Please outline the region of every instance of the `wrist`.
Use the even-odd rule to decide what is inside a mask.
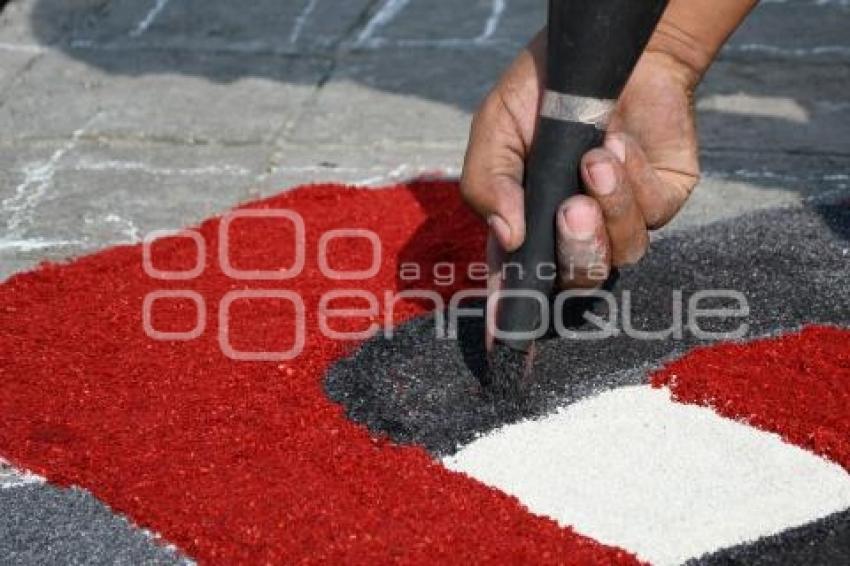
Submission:
[[[692,35],[673,22],[662,20],[652,37],[645,52],[650,55],[657,55],[666,62],[665,66],[681,78],[689,90],[695,90],[714,60],[716,52],[709,49]]]
[[[681,63],[690,73],[692,82],[691,86],[695,88],[709,68],[720,50],[727,40],[758,2],[754,0],[671,0],[656,31],[650,41],[649,49],[656,52],[664,53]]]

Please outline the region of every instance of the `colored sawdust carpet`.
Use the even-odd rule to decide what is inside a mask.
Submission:
[[[771,555],[772,547],[845,556],[850,420],[850,333],[837,327],[822,326],[776,339],[706,347],[664,366],[651,379],[647,370],[702,343],[691,338],[638,343],[619,338],[595,346],[552,340],[543,345],[541,383],[521,407],[501,407],[483,396],[475,376],[480,350],[474,323],[457,342],[433,340],[433,296],[448,304],[455,292],[477,286],[466,267],[481,260],[485,230],[460,201],[455,183],[428,181],[378,191],[319,185],[288,192],[146,246],[116,247],[65,265],[47,265],[0,285],[0,455],[60,486],[80,486],[112,509],[201,562],[237,563],[313,561],[382,562],[597,563],[674,562],[709,554],[705,561]],[[774,212],[660,242],[645,268],[623,275],[622,288],[674,289],[685,271],[689,288],[724,283],[753,297],[749,337],[793,331],[807,323],[850,324],[846,270],[848,209],[840,206]],[[666,497],[679,507],[663,517],[671,524],[690,511],[697,521],[723,523],[723,508],[705,509],[712,498],[677,484],[651,483],[652,458],[634,459],[629,446],[643,455],[666,446],[681,457],[654,471],[670,478],[718,455],[764,455],[763,466],[739,465],[717,483],[705,474],[691,482],[705,490],[723,489],[737,506],[722,525],[673,545],[659,531],[634,529],[634,518],[649,519]],[[358,309],[362,316],[333,318],[333,331],[353,334],[387,322],[398,329],[393,340],[342,341],[329,336],[327,313],[333,309]],[[539,462],[537,479],[516,480],[523,459],[499,458],[539,436],[543,453],[561,455]],[[552,484],[572,459],[611,467],[591,483],[577,470]],[[794,245],[769,240],[777,221],[790,228]],[[450,285],[426,276],[443,265],[456,266]],[[0,546],[31,544],[13,524]],[[663,313],[657,295],[649,295],[634,311]],[[400,276],[400,267],[415,262],[425,276],[415,281]],[[759,521],[754,505],[789,511]],[[656,497],[629,498],[629,489],[659,488]],[[697,449],[709,440],[731,449],[714,453]],[[675,426],[693,431],[694,453]],[[735,496],[735,486],[752,486],[751,499]],[[791,479],[795,470],[809,472],[812,482]],[[351,279],[354,271],[370,272],[364,280]],[[300,352],[290,360],[275,352]],[[638,424],[647,431],[628,438]],[[91,517],[101,511],[85,502]]]

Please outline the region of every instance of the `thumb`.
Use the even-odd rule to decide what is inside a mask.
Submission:
[[[496,109],[492,109],[487,101],[474,119],[461,179],[461,192],[464,199],[487,223],[504,251],[511,252],[516,250],[525,239],[524,195],[521,183],[524,167],[524,149],[521,143],[510,130],[496,126],[505,117]]]
[[[505,177],[494,177],[489,182],[490,206],[486,216],[487,223],[490,227],[490,231],[504,251],[512,252],[519,248],[525,240],[525,217],[522,187],[515,180]]]

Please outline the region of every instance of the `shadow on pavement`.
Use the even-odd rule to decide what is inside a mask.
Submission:
[[[259,0],[239,4],[224,0],[37,0],[29,19],[38,41],[108,73],[121,76],[175,74],[202,77],[212,82],[227,83],[250,77],[318,87],[346,80],[380,92],[437,102],[470,113],[520,47],[543,19],[545,3],[534,0],[507,0],[505,11],[485,40],[475,44],[487,30],[491,1],[480,0],[459,6],[452,0],[400,2],[405,8],[380,26],[374,26],[389,3],[378,0],[280,2],[276,0]],[[797,192],[806,196],[847,187],[847,178],[833,173],[847,170],[850,112],[845,95],[850,81],[850,65],[825,59],[813,65],[806,57],[734,57],[719,60],[700,91],[700,124],[706,170],[722,172],[756,187]],[[787,24],[791,26],[801,13],[811,14],[812,23],[833,21],[837,14],[850,21],[850,8],[832,7],[801,12],[793,6],[767,4],[753,15],[738,37],[738,44],[759,40]],[[327,63],[324,74],[304,73],[302,62]]]

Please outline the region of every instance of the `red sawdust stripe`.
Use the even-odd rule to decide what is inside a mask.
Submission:
[[[850,331],[838,327],[806,327],[802,332],[745,344],[728,344],[698,349],[665,367],[652,377],[655,386],[669,385],[677,401],[710,406],[726,417],[742,420],[755,427],[779,434],[787,441],[829,458],[850,471]]]
[[[379,562],[634,563],[626,552],[606,547],[526,512],[517,501],[439,466],[419,448],[395,446],[373,438],[326,399],[320,382],[328,365],[352,347],[323,338],[316,330],[319,298],[328,290],[354,288],[376,291],[399,289],[396,266],[402,261],[463,263],[480,259],[484,234],[478,222],[460,205],[455,184],[430,183],[379,191],[323,186],[287,193],[251,208],[285,208],[302,214],[307,228],[306,265],[300,278],[274,283],[232,281],[217,267],[218,220],[207,221],[199,229],[206,244],[206,270],[198,279],[182,282],[157,282],[143,273],[141,247],[114,248],[65,266],[48,266],[0,285],[0,453],[58,483],[84,486],[116,510],[154,530],[203,562],[244,563],[311,561]],[[218,346],[217,304],[230,289],[287,288],[302,294],[308,319],[307,347],[299,359],[288,363],[236,363],[223,356]],[[366,282],[331,281],[320,274],[316,260],[319,235],[333,228],[366,228],[381,235],[384,261],[378,276]],[[197,290],[205,299],[209,325],[200,338],[186,342],[157,342],[145,336],[140,319],[145,294],[161,288]],[[233,343],[244,349],[287,344],[293,339],[291,310],[272,300],[234,305]],[[290,256],[280,221],[233,223],[231,259],[241,269],[267,269]],[[159,302],[152,321],[158,330],[184,331],[193,328],[197,316],[191,301]],[[194,242],[174,239],[154,246],[154,262],[157,268],[188,269],[195,263]],[[351,242],[331,246],[331,264],[338,269],[367,265],[371,247]],[[423,306],[405,302],[394,316],[396,323],[423,311]],[[363,328],[363,321],[334,326],[338,330]]]

